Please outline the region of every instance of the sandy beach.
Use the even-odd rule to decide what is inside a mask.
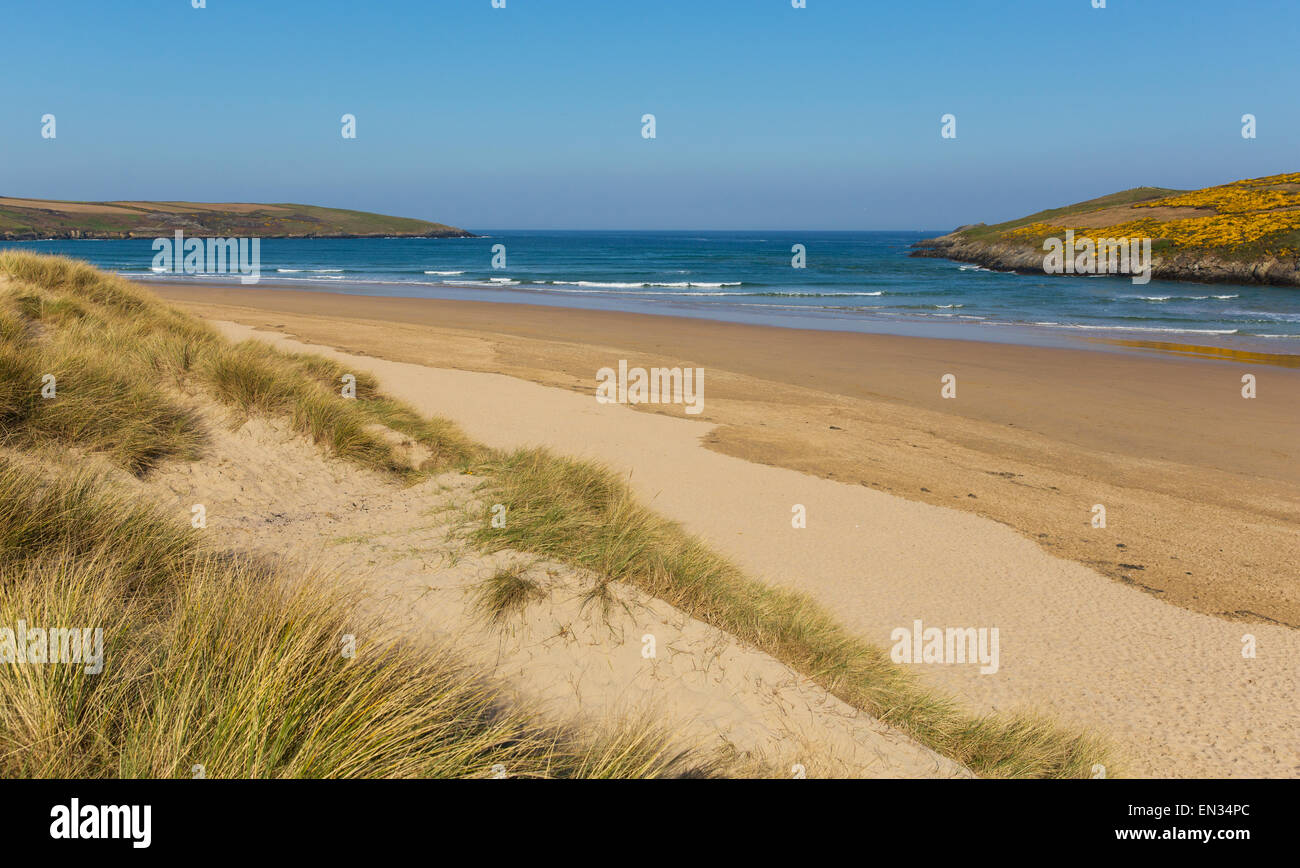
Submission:
[[[1000,628],[1002,665],[993,676],[959,664],[915,667],[977,709],[1036,708],[1110,735],[1121,749],[1126,773],[1156,776],[1294,776],[1300,773],[1300,747],[1293,726],[1300,603],[1296,572],[1300,512],[1294,451],[1300,380],[1295,369],[1249,362],[785,330],[660,317],[278,290],[150,286],[231,332],[331,353],[345,364],[374,373],[391,394],[460,423],[470,435],[493,446],[546,445],[566,454],[596,458],[626,474],[644,501],[699,534],[758,578],[809,592],[853,630],[885,647],[893,629],[913,625]],[[645,365],[697,365],[708,372],[703,415],[689,418],[679,406],[599,405],[592,398],[595,370],[622,360]],[[1241,374],[1256,374],[1259,398],[1241,397]],[[957,376],[957,399],[940,398],[940,376]],[[790,527],[794,504],[807,508],[807,528]],[[1091,526],[1095,504],[1106,506],[1106,528]],[[1242,639],[1254,635],[1259,656],[1243,658]]]
[[[714,426],[700,435],[709,450],[980,515],[1011,526],[1052,554],[1081,563],[1184,609],[1250,622],[1300,627],[1300,417],[1300,371],[1279,365],[1168,354],[1063,349],[749,326],[681,318],[498,304],[353,296],[324,292],[150,284],[160,294],[204,315],[293,334],[306,341],[396,361],[506,375],[590,396],[596,370],[626,358],[633,365],[698,365],[708,372],[705,411],[689,419]],[[957,378],[957,399],[942,399],[940,378],[950,372]],[[1258,398],[1243,399],[1241,377],[1249,372],[1258,380]],[[680,408],[641,405],[635,411],[684,417]],[[1107,528],[1092,528],[1093,506],[1106,506]]]

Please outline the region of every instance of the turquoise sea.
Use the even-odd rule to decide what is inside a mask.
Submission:
[[[260,288],[316,288],[349,294],[482,300],[658,313],[800,327],[1053,344],[1074,337],[1130,338],[1231,346],[1283,353],[1300,351],[1300,288],[1153,281],[1138,286],[1125,277],[1053,277],[1004,273],[949,261],[908,257],[910,244],[944,232],[620,232],[492,231],[473,239],[266,239],[262,240]],[[9,243],[2,246],[75,257],[138,280],[237,281],[235,276],[154,274],[152,240],[54,241]],[[806,249],[806,268],[792,268],[795,244]],[[505,246],[505,268],[493,268],[494,246]]]

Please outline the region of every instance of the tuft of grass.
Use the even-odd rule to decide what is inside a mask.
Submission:
[[[485,550],[515,549],[566,562],[610,580],[625,582],[755,646],[806,675],[832,693],[985,777],[1088,777],[1095,762],[1112,766],[1106,746],[1097,738],[1065,729],[1042,717],[1023,714],[971,715],[951,700],[921,686],[912,673],[892,662],[886,651],[851,635],[807,596],[756,582],[680,527],[639,505],[625,484],[600,465],[558,457],[538,448],[503,455],[487,465],[484,486],[489,501],[508,504],[510,521],[506,528],[492,528],[486,519],[476,523],[470,536]]]
[[[545,597],[545,591],[539,582],[527,575],[527,568],[516,563],[506,567],[496,570],[490,578],[480,584],[478,588],[478,607],[494,622],[501,623],[513,615],[523,612],[530,601]]]

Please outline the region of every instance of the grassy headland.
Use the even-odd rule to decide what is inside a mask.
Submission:
[[[979,224],[961,227],[948,235],[919,242],[914,256],[941,257],[1009,270],[1043,272],[1044,240],[1063,236],[1067,230],[1092,238],[1151,238],[1154,258],[1153,277],[1164,279],[1300,285],[1300,172],[1238,181],[1229,184],[1190,191],[1142,187],[992,225]]]
[[[177,229],[192,237],[431,237],[475,237],[466,230],[444,224],[359,211],[294,204],[221,203],[124,201],[88,202],[41,200],[0,197],[0,240],[77,239],[120,239],[171,236]]]

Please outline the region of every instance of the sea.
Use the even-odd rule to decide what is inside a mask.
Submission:
[[[809,232],[733,231],[486,231],[478,238],[262,239],[259,289],[310,289],[358,295],[471,300],[650,313],[792,327],[1042,344],[1074,343],[1079,338],[1116,338],[1226,347],[1286,354],[1300,352],[1300,288],[1157,281],[1138,286],[1125,276],[1056,276],[1015,274],[941,259],[909,257],[911,244],[944,231]],[[0,246],[77,258],[137,281],[238,282],[238,276],[157,273],[152,239],[8,242]]]

